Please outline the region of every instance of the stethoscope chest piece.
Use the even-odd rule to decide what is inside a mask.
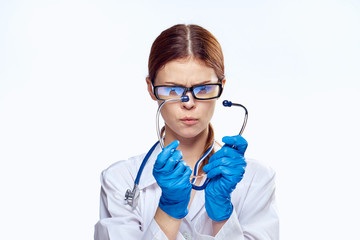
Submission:
[[[136,178],[134,182],[134,186],[132,190],[128,189],[125,194],[125,202],[134,208],[137,206],[140,194],[139,189],[139,184],[141,175],[144,168],[148,160],[155,149],[159,142],[156,142],[151,148],[146,155],[142,162],[137,174]]]
[[[139,195],[139,191],[138,186],[139,185],[135,184],[133,189],[132,192],[129,188],[126,192],[125,197],[125,202],[126,200],[128,204],[133,207],[136,207],[138,203],[140,193]]]

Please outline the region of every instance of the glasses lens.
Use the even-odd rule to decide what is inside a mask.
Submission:
[[[194,87],[193,92],[196,98],[201,99],[209,99],[218,97],[220,93],[220,86],[215,84],[211,85],[205,85]]]
[[[157,93],[156,91],[157,96],[161,99],[167,99],[178,98],[182,96],[184,91],[184,89],[180,87],[172,86],[161,86],[156,88]]]

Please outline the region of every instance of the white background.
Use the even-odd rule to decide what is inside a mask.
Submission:
[[[107,0],[103,1],[59,0],[8,1],[0,0],[0,213],[1,239],[93,239],[93,225],[98,221],[99,177],[101,171],[112,163],[147,151],[156,140],[155,123],[156,103],[149,98],[146,90],[147,60],[152,42],[161,31],[177,23],[198,24],[210,30],[220,41],[225,57],[227,83],[223,98],[242,103],[249,109],[249,120],[244,136],[250,144],[246,156],[262,160],[277,171],[277,200],[281,222],[281,239],[359,239],[359,163],[360,43],[360,2],[356,0],[340,0],[208,1],[131,1]],[[224,109],[219,102],[214,120],[218,140],[225,134],[234,135],[240,128],[239,109]]]

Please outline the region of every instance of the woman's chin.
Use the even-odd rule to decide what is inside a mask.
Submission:
[[[186,129],[185,131],[183,130],[178,132],[177,135],[182,138],[185,139],[191,139],[200,137],[203,132],[204,134],[204,130],[198,130],[190,129]]]
[[[198,138],[202,136],[202,134],[205,134],[207,136],[208,127],[204,126],[201,126],[197,125],[185,127],[181,126],[176,126],[173,128],[172,128],[168,125],[166,125],[166,129],[165,134],[169,136],[173,136],[171,137],[178,140],[185,139],[191,139]]]

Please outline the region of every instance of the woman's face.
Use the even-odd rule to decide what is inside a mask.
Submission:
[[[206,100],[199,100],[195,99],[190,91],[185,94],[189,97],[189,102],[169,102],[165,104],[161,110],[162,115],[166,125],[166,134],[173,134],[177,139],[184,138],[192,138],[197,136],[208,129],[208,125],[213,115],[215,107],[216,99]],[[189,59],[180,59],[171,61],[158,71],[157,76],[154,82],[154,86],[163,85],[176,85],[190,87],[201,84],[218,83],[218,79],[213,68],[208,67],[201,61],[191,58]],[[151,81],[147,78],[148,90],[152,98],[156,100],[152,90]],[[223,84],[226,82],[223,79]]]

